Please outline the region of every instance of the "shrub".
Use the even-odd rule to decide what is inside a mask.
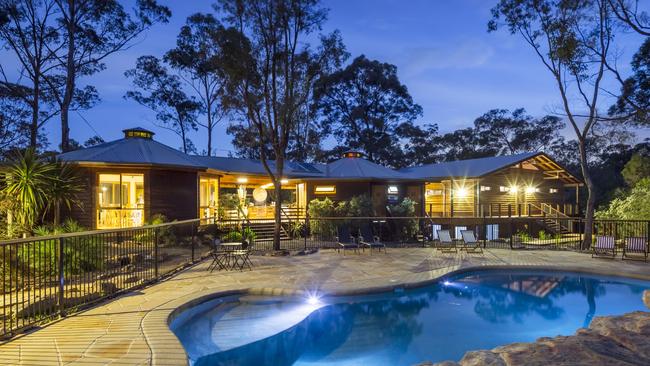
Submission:
[[[323,199],[315,199],[309,202],[308,212],[310,219],[310,227],[312,235],[319,235],[323,238],[329,239],[335,236],[336,228],[335,220],[320,220],[324,217],[337,217],[337,208],[332,200],[328,198]]]
[[[64,258],[65,262],[64,271],[66,275],[82,273],[102,269],[104,262],[102,255],[102,242],[94,239],[90,236],[81,236],[73,238],[66,238],[64,244]],[[55,276],[58,272],[58,258],[59,254],[58,239],[48,240],[40,240],[36,241],[21,245],[17,252],[17,261],[27,268],[31,268],[39,274]],[[67,219],[62,226],[45,225],[34,228],[34,233],[38,236],[45,236],[85,231],[86,229],[73,220]]]
[[[393,237],[390,239],[404,241],[408,241],[416,236],[418,229],[418,220],[414,218],[412,219],[392,219],[388,222],[392,228]],[[397,217],[415,217],[415,202],[409,198],[404,198],[399,204],[391,205],[388,207],[392,216]]]

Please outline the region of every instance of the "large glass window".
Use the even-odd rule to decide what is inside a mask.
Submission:
[[[217,216],[218,200],[218,191],[219,183],[217,178],[201,177],[199,181],[199,218],[209,218]]]
[[[132,227],[144,225],[144,176],[141,174],[99,174],[99,180],[97,198],[97,229],[109,228]]]

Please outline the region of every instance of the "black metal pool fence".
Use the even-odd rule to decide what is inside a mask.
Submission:
[[[156,281],[208,256],[216,239],[223,242],[248,240],[254,253],[273,251],[274,222],[270,220],[234,220],[196,219],[142,227],[95,231],[11,240],[0,242],[0,257],[2,293],[0,337],[8,337],[18,332],[81,309],[102,300]],[[345,226],[354,237],[367,226],[387,247],[436,247],[437,230],[449,230],[453,238],[460,239],[460,230],[472,230],[485,248],[580,250],[585,226],[583,218],[441,218],[419,217],[372,217],[346,218],[301,218],[285,219],[280,226],[280,249],[291,254],[307,250],[337,247],[337,230]],[[650,221],[595,220],[593,227],[594,235],[613,235],[618,242],[627,237],[650,237]]]

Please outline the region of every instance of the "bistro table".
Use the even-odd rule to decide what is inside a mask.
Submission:
[[[238,252],[244,249],[244,244],[241,242],[224,242],[216,245],[217,253],[221,252],[222,255],[220,256],[221,260],[217,260],[219,269],[230,270],[237,268],[239,259]],[[250,264],[250,262],[247,258],[243,258],[245,264],[247,260]]]

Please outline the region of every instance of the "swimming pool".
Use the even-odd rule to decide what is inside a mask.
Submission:
[[[645,309],[642,299],[643,290],[650,289],[650,282],[622,278],[567,272],[516,270],[485,270],[454,275],[422,288],[361,296],[324,298],[319,301],[240,295],[214,299],[184,311],[174,318],[170,326],[183,345],[192,365],[411,365],[426,361],[460,360],[465,352],[478,349],[487,349],[514,342],[529,342],[543,336],[570,335],[578,328],[588,326],[594,316],[619,314]]]

